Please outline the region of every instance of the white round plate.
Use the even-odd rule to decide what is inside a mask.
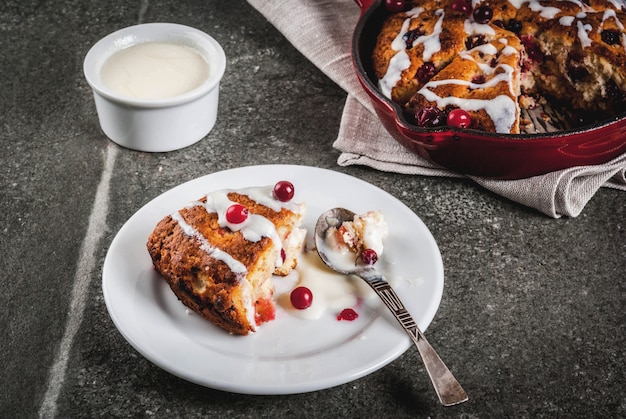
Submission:
[[[159,220],[213,190],[269,185],[281,180],[290,180],[295,186],[295,201],[307,203],[307,214],[304,224],[311,236],[317,217],[327,209],[342,206],[358,213],[381,209],[389,225],[389,235],[385,243],[385,251],[378,264],[422,330],[426,330],[437,310],[443,293],[443,264],[435,240],[425,225],[408,207],[386,192],[370,184],[350,176],[329,170],[294,165],[265,165],[239,168],[206,175],[169,190],[145,205],[126,222],[112,242],[103,266],[103,296],[112,320],[126,340],[147,359],[167,371],[186,380],[211,388],[243,394],[292,394],[320,390],[352,381],[379,369],[394,360],[413,344],[379,299],[366,299],[358,309],[359,317],[353,321],[338,321],[335,313],[326,313],[318,320],[301,319],[279,308],[275,320],[262,325],[256,333],[246,336],[233,336],[186,309],[153,268],[146,246],[147,238]]]

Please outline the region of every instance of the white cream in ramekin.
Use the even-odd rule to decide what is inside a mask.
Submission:
[[[202,31],[182,25],[167,23],[148,23],[125,28],[108,35],[96,43],[88,52],[84,61],[84,73],[87,81],[92,88],[101,128],[111,140],[124,147],[140,151],[161,152],[179,149],[190,145],[204,138],[214,126],[217,116],[219,92],[219,83],[224,73],[226,60],[224,51],[216,40]],[[123,82],[135,83],[133,90],[126,90],[103,80],[103,66],[120,52],[143,44],[170,45],[175,49],[181,47],[196,54],[206,62],[206,69],[199,68],[197,60],[191,68],[180,68],[186,64],[180,60],[171,68],[164,68],[165,74],[150,73],[144,77],[141,72],[134,75],[135,79]],[[169,77],[195,77],[188,83],[184,80],[170,80],[177,86],[160,86],[161,94],[146,94],[137,83],[150,82],[150,76],[156,84]],[[147,65],[159,66],[158,61]]]

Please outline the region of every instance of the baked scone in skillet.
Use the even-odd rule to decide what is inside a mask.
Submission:
[[[501,63],[498,71],[502,71],[504,62],[514,69],[510,82],[512,99],[520,109],[528,109],[548,101],[568,113],[571,126],[578,126],[626,112],[626,1],[620,0],[407,0],[403,11],[390,13],[382,25],[371,58],[381,93],[402,105],[409,121],[423,127],[452,126],[469,127],[489,132],[508,133],[523,132],[525,124],[517,121],[511,124],[501,124],[502,114],[489,111],[500,107],[504,90],[489,83],[468,85],[472,76],[490,69],[483,64],[491,53],[478,46],[488,44],[497,48],[496,61]],[[456,109],[455,116],[462,112],[467,116],[459,125],[459,118],[447,118]],[[480,110],[476,99],[487,101]],[[436,81],[438,94],[434,94],[431,88]],[[512,48],[519,51],[518,57],[511,56]],[[511,107],[506,106],[506,116],[511,115]],[[430,109],[428,117],[424,118],[424,109]],[[445,87],[441,87],[443,80],[448,80]]]

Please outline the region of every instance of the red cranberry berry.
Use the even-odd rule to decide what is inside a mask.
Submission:
[[[493,15],[493,10],[490,6],[482,5],[473,10],[472,15],[475,21],[480,24],[486,24],[492,19]]]
[[[416,124],[421,127],[435,127],[443,125],[445,122],[445,118],[446,116],[444,112],[438,108],[434,106],[430,106],[426,107],[420,108],[415,111],[415,115]]]
[[[484,75],[477,75],[473,77],[472,76],[471,82],[475,84],[484,84],[486,80]]]
[[[620,34],[618,31],[614,30],[603,30],[601,33],[601,38],[605,43],[609,45],[613,45],[619,43]]]
[[[295,190],[294,186],[291,182],[287,181],[280,181],[275,184],[273,191],[273,196],[278,200],[284,202],[288,202],[293,198]]]
[[[290,295],[290,301],[294,308],[301,310],[309,308],[311,306],[313,299],[313,295],[310,289],[303,286],[299,286],[292,291]]]
[[[393,13],[398,12],[402,12],[405,8],[405,1],[403,0],[385,0],[385,5],[388,11],[392,12]]]
[[[542,52],[540,47],[533,35],[521,35],[520,39],[526,50],[527,56],[529,60],[535,63],[539,64],[543,62],[544,56],[543,52]]]
[[[268,322],[275,319],[276,315],[276,311],[274,303],[271,299],[259,299],[255,304],[255,324],[260,325],[263,323]]]
[[[340,320],[352,321],[358,318],[358,313],[354,310],[351,308],[346,308],[341,311],[337,316],[337,320],[342,321]]]
[[[425,34],[424,31],[418,28],[418,29],[409,30],[403,35],[403,39],[405,43],[405,45],[407,49],[411,49],[413,47],[413,43],[421,36]]]
[[[506,29],[517,34],[521,33],[522,27],[522,22],[518,20],[514,19],[511,19],[506,23],[505,28]]]
[[[456,11],[469,15],[469,14],[471,10],[471,6],[468,1],[464,0],[454,0],[451,5],[451,8]]]
[[[450,126],[465,129],[471,127],[471,117],[467,111],[458,108],[451,111],[448,115],[447,120],[447,124]]]
[[[429,81],[435,74],[436,70],[435,65],[431,62],[425,62],[418,70],[416,74],[416,77],[420,83],[425,83]]]
[[[242,223],[246,220],[248,216],[248,212],[247,208],[240,204],[232,204],[226,211],[226,218],[227,222],[234,224],[238,224]]]
[[[286,260],[286,254],[285,250],[281,248],[281,255],[280,253],[282,262],[283,264]]]
[[[465,46],[467,50],[469,50],[481,45],[488,43],[487,39],[486,38],[483,34],[474,34],[476,35],[471,35],[466,38],[465,42]]]
[[[368,248],[369,249],[364,249],[361,254],[361,258],[362,262],[368,265],[372,265],[376,263],[378,259],[378,256],[376,251]]]

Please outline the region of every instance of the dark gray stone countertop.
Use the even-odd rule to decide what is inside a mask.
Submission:
[[[624,192],[601,188],[577,218],[554,219],[487,192],[469,180],[422,177],[379,172],[365,167],[339,167],[334,143],[346,94],[305,59],[268,22],[244,1],[189,0],[95,1],[62,0],[57,2],[4,0],[0,5],[0,124],[1,160],[0,325],[0,417],[292,417],[609,418],[626,417],[625,323],[626,205]],[[469,393],[470,401],[455,407],[440,407],[414,347],[384,368],[349,383],[309,393],[272,396],[234,394],[200,386],[170,374],[140,355],[120,334],[109,317],[102,295],[102,268],[109,245],[123,224],[147,202],[178,184],[219,170],[259,164],[296,164],[326,168],[357,177],[379,187],[401,200],[422,219],[437,241],[445,268],[445,286],[440,307],[427,332],[428,338]],[[151,154],[132,151],[113,145],[100,130],[91,92],[82,74],[82,61],[90,46],[113,30],[139,23],[158,21],[181,23],[209,32],[222,44],[227,56],[227,71],[221,85],[219,117],[215,128],[203,141],[177,152]]]

